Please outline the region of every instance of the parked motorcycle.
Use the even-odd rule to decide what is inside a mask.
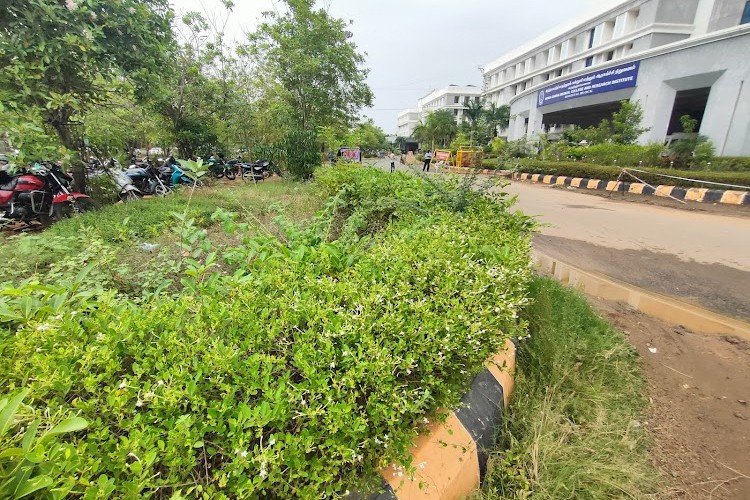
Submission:
[[[225,162],[223,159],[211,156],[207,163],[209,173],[216,178],[220,178],[225,177],[230,180],[234,180],[236,176],[235,166]]]
[[[251,164],[245,163],[240,163],[241,171],[241,176],[243,180],[252,180],[255,182],[262,181],[271,176],[272,163],[268,160],[260,159]]]
[[[171,176],[171,171],[165,175],[161,168],[157,168],[156,166],[149,163],[137,163],[128,167],[125,174],[142,193],[147,195],[164,196],[170,192],[169,183],[169,176]]]
[[[93,202],[88,195],[71,191],[69,187],[73,179],[70,175],[62,171],[59,165],[49,162],[34,164],[30,170],[25,170],[16,175],[11,175],[4,171],[0,171],[0,210],[3,214],[0,220],[30,224],[36,222],[46,225],[76,213],[81,213],[90,210],[94,207]]]

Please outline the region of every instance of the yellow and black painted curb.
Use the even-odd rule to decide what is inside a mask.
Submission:
[[[380,472],[384,480],[384,490],[370,500],[455,499],[468,496],[479,487],[485,474],[489,452],[494,446],[495,434],[502,421],[503,413],[508,404],[514,381],[516,347],[509,339],[502,350],[485,363],[485,369],[473,380],[470,390],[463,396],[460,407],[453,411],[445,411],[445,421],[429,423],[429,432],[417,438],[411,450],[412,464],[417,469],[413,478],[400,467],[394,465]]]
[[[512,173],[512,179],[522,181],[562,186],[568,186],[581,189],[604,190],[612,192],[625,192],[644,195],[652,195],[662,197],[672,197],[680,200],[707,203],[719,203],[733,205],[750,205],[750,192],[743,191],[721,190],[702,188],[689,188],[666,185],[661,185],[654,187],[641,183],[633,183],[617,181],[606,181],[597,179],[579,178],[539,174],[519,173]]]

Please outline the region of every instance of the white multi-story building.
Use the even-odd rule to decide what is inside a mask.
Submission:
[[[480,99],[482,95],[482,88],[471,85],[463,86],[451,85],[432,92],[418,100],[417,108],[413,108],[402,111],[398,116],[398,135],[404,137],[410,137],[417,124],[424,121],[430,113],[443,110],[448,110],[452,112],[457,123],[463,122],[465,118],[465,111],[471,101]]]
[[[414,129],[420,121],[421,117],[419,109],[411,108],[400,112],[397,119],[398,130],[397,134],[398,136],[407,138],[412,136]]]
[[[698,120],[700,133],[710,137],[720,155],[750,155],[750,5],[747,0],[629,0],[584,21],[568,24],[484,66],[484,95],[487,102],[511,106],[511,122],[504,134],[510,139],[533,136],[543,132],[556,132],[566,127],[595,125],[618,109],[620,100],[638,101],[644,110],[644,126],[650,128],[640,139],[640,143],[663,142],[670,134],[681,131],[679,117],[687,114]]]

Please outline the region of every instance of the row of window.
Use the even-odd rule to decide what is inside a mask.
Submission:
[[[583,31],[556,45],[512,66],[507,67],[502,71],[490,76],[489,87],[494,87],[505,82],[521,77],[543,67],[553,65],[558,62],[569,58],[577,54],[608,43],[635,30],[640,12],[637,8],[626,12],[614,18],[601,23],[590,29]]]

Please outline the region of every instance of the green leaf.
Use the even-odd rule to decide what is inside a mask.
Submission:
[[[2,437],[10,427],[12,420],[16,413],[24,398],[29,394],[30,390],[28,389],[24,389],[9,400],[0,413],[0,437]]]
[[[53,436],[68,433],[79,431],[86,428],[88,426],[88,422],[84,419],[80,417],[71,417],[66,419],[62,422],[43,435],[41,441],[45,441]]]
[[[25,481],[19,486],[14,495],[14,498],[19,499],[24,497],[41,489],[47,488],[53,485],[54,481],[51,477],[42,475]]]

